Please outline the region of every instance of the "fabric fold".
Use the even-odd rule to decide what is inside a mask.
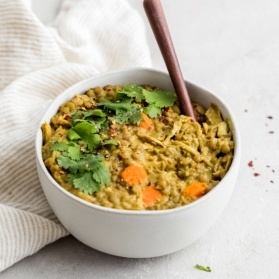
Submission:
[[[8,1],[0,0],[0,101],[1,105],[0,116],[0,272],[25,257],[33,254],[46,245],[68,234],[64,227],[58,221],[47,202],[38,179],[35,161],[34,141],[39,122],[44,112],[54,98],[68,87],[97,73],[119,69],[142,66],[151,67],[151,60],[145,36],[145,26],[138,12],[132,9],[126,0],[113,0],[109,1],[95,0],[65,1],[58,16],[51,26],[44,26],[33,13],[28,3],[21,0]]]

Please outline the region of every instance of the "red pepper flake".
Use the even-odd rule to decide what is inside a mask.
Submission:
[[[259,173],[254,173],[255,178],[256,177],[260,175]]]
[[[249,167],[253,167],[253,162],[251,160],[248,164]]]
[[[71,116],[69,115],[67,115],[63,118],[66,120],[70,120],[71,118]]]
[[[271,116],[267,116],[268,119],[273,119],[273,117]]]
[[[158,120],[161,122],[164,122],[165,118],[164,116],[159,116]]]

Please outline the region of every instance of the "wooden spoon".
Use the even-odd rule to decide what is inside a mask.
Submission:
[[[196,122],[194,111],[192,105],[182,74],[176,54],[170,34],[169,30],[162,6],[160,0],[144,0],[143,5],[152,29],[160,49],[163,57],[171,79],[175,90],[177,94],[181,109],[182,113],[193,118]]]

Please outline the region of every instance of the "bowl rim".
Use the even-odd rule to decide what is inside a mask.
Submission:
[[[195,86],[199,89],[203,90],[217,98],[224,106],[228,112],[228,113],[233,125],[234,143],[235,141],[234,156],[231,165],[227,173],[217,185],[208,193],[195,201],[183,206],[180,206],[176,208],[157,210],[132,210],[109,208],[91,203],[80,198],[71,193],[58,184],[48,171],[43,162],[41,149],[42,145],[42,137],[41,126],[45,121],[48,112],[58,99],[62,98],[63,95],[67,95],[69,91],[95,79],[103,76],[107,76],[117,74],[124,74],[132,72],[137,72],[141,71],[146,72],[150,72],[169,76],[167,72],[151,68],[141,67],[136,67],[127,69],[111,71],[94,75],[91,77],[74,84],[60,93],[52,100],[50,105],[48,106],[40,120],[37,130],[35,140],[35,151],[37,163],[37,173],[38,171],[38,164],[52,186],[54,187],[73,201],[87,207],[107,213],[119,215],[152,216],[168,215],[187,210],[189,210],[202,204],[216,194],[229,178],[233,173],[233,169],[238,168],[239,166],[241,145],[239,128],[234,115],[230,108],[224,100],[210,91],[196,83],[186,80],[184,81]]]

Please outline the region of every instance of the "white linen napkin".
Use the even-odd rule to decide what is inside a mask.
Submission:
[[[45,27],[32,11],[29,1],[19,0],[8,1],[0,0],[0,272],[25,257],[34,253],[46,245],[68,234],[64,227],[58,221],[47,203],[39,182],[36,170],[34,144],[35,134],[40,118],[52,100],[67,87],[98,72],[140,66],[151,67],[150,56],[145,36],[145,26],[137,11],[131,8],[127,0],[83,0],[77,1],[65,0],[57,17],[51,26]]]

